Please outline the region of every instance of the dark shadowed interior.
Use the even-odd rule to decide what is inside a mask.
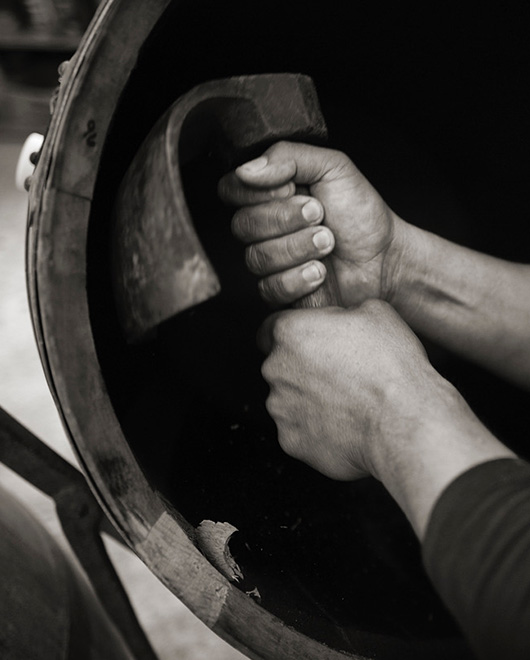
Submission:
[[[270,72],[300,72],[313,77],[329,131],[329,145],[347,152],[401,217],[457,242],[503,258],[522,261],[528,258],[527,238],[530,125],[526,98],[530,59],[522,14],[498,8],[471,15],[449,10],[444,3],[407,4],[371,2],[192,1],[172,4],[143,50],[115,116],[101,165],[91,217],[88,251],[89,302],[94,335],[105,381],[126,438],[153,486],[194,526],[204,519],[229,522],[240,530],[231,547],[246,577],[242,589],[258,588],[262,605],[295,628],[334,648],[386,658],[411,657],[468,657],[461,636],[423,574],[419,546],[405,518],[380,485],[370,478],[356,483],[336,483],[284,455],[277,445],[274,425],[264,409],[267,388],[260,375],[261,356],[255,345],[256,330],[270,310],[258,298],[255,278],[245,270],[242,247],[230,235],[230,210],[220,205],[215,190],[222,166],[209,154],[189,163],[182,171],[187,199],[199,236],[219,276],[222,294],[166,322],[151,340],[139,346],[127,347],[116,319],[109,272],[109,234],[113,199],[120,181],[138,147],[155,122],[177,97],[201,82],[221,77]],[[430,360],[461,390],[479,416],[504,441],[520,451],[528,418],[522,391],[429,344]]]

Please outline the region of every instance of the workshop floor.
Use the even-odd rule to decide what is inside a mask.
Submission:
[[[76,463],[64,433],[42,371],[32,331],[26,296],[24,255],[25,225],[27,194],[15,190],[14,173],[21,144],[13,141],[0,143],[0,405],[64,457]],[[108,549],[140,620],[161,660],[237,660],[245,657],[214,634],[167,590],[133,554],[113,541],[108,541]],[[0,481],[32,511],[62,544],[63,542],[52,504],[47,498],[0,464]]]

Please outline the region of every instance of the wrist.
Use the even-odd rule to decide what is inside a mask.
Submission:
[[[384,482],[388,473],[403,458],[408,464],[413,453],[422,451],[426,440],[440,436],[444,430],[456,424],[456,418],[463,414],[460,410],[461,398],[456,389],[433,368],[426,358],[424,367],[420,369],[415,363],[414,383],[412,389],[406,386],[407,380],[406,376],[395,383],[391,377],[386,380],[384,397],[377,439],[369,445],[368,458],[373,476]]]
[[[403,397],[399,405],[399,412],[393,414],[394,420],[380,436],[379,441],[373,444],[370,456],[371,474],[381,481],[400,506],[408,518],[419,538],[423,537],[431,511],[438,498],[448,485],[461,474],[481,463],[500,458],[516,456],[495,438],[476,417],[456,389],[432,369],[432,374],[424,381],[420,396],[405,408]]]
[[[411,299],[414,295],[414,284],[421,276],[423,265],[428,258],[427,254],[428,250],[426,238],[426,232],[415,226],[408,223],[392,212],[393,224],[393,236],[384,259],[381,275],[381,298],[390,304],[398,311],[411,306]]]

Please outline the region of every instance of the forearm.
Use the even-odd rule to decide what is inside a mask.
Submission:
[[[406,415],[395,414],[393,424],[384,426],[392,428],[392,435],[382,434],[378,442],[372,446],[370,461],[372,474],[379,479],[404,511],[419,538],[423,538],[432,509],[443,491],[454,479],[476,465],[495,459],[515,457],[514,453],[497,440],[479,421],[456,390],[433,370],[433,377],[424,383],[424,398],[415,402],[415,411]]]
[[[392,278],[388,299],[407,322],[418,332],[459,354],[471,359],[495,372],[530,389],[530,266],[507,262],[457,245],[435,235],[398,220],[396,224],[395,252],[399,251],[399,261],[389,254],[387,276]]]

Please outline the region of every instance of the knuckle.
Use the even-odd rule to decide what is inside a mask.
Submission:
[[[283,232],[289,226],[291,218],[291,211],[288,204],[282,203],[278,203],[275,207],[271,218],[278,232]]]
[[[290,144],[287,140],[280,140],[270,147],[267,153],[272,156],[280,156],[288,151]]]
[[[376,298],[369,298],[362,303],[359,307],[359,311],[363,312],[371,316],[379,315],[387,313],[391,308],[389,304],[383,301]]]
[[[367,298],[359,307],[359,309],[361,309],[365,311],[372,311],[378,309],[380,306],[380,302],[382,302],[375,298]]]
[[[285,253],[285,257],[289,265],[294,265],[298,264],[301,255],[300,253],[299,238],[297,234],[292,234],[288,236],[287,235],[284,246]]]
[[[350,163],[349,157],[343,152],[339,150],[335,149],[331,149],[329,152],[329,157],[331,161],[335,166],[339,167]]]
[[[277,408],[276,403],[276,399],[273,393],[270,393],[265,402],[265,406],[267,411],[272,418],[275,419],[276,417],[276,412]]]
[[[276,284],[272,278],[263,278],[258,283],[258,289],[261,297],[266,301],[270,303],[275,303],[282,302],[282,298],[278,293],[278,288]]]
[[[272,336],[276,344],[284,344],[288,342],[293,333],[295,324],[293,312],[285,312],[279,315],[272,330]]]
[[[263,378],[267,383],[271,384],[273,379],[272,369],[271,362],[268,357],[261,365],[261,374]],[[270,394],[267,400],[266,405],[271,397]]]
[[[339,177],[349,175],[352,173],[353,165],[348,156],[344,153],[338,150],[328,150],[327,159],[327,165],[326,169],[330,172]]]
[[[250,244],[245,251],[245,261],[248,269],[254,274],[259,275],[267,274],[270,267],[270,258],[266,250],[259,244]]]
[[[282,304],[291,302],[291,295],[285,285],[283,277],[279,275],[264,278],[259,281],[258,284],[259,293],[264,300],[272,304]]]
[[[296,189],[296,185],[293,181],[289,181],[278,188],[271,189],[269,192],[269,196],[271,200],[287,200],[291,198],[295,195]]]
[[[248,208],[244,207],[245,208],[238,209],[233,216],[231,224],[232,233],[240,240],[247,241],[251,239],[253,234],[253,226],[254,224]]]

